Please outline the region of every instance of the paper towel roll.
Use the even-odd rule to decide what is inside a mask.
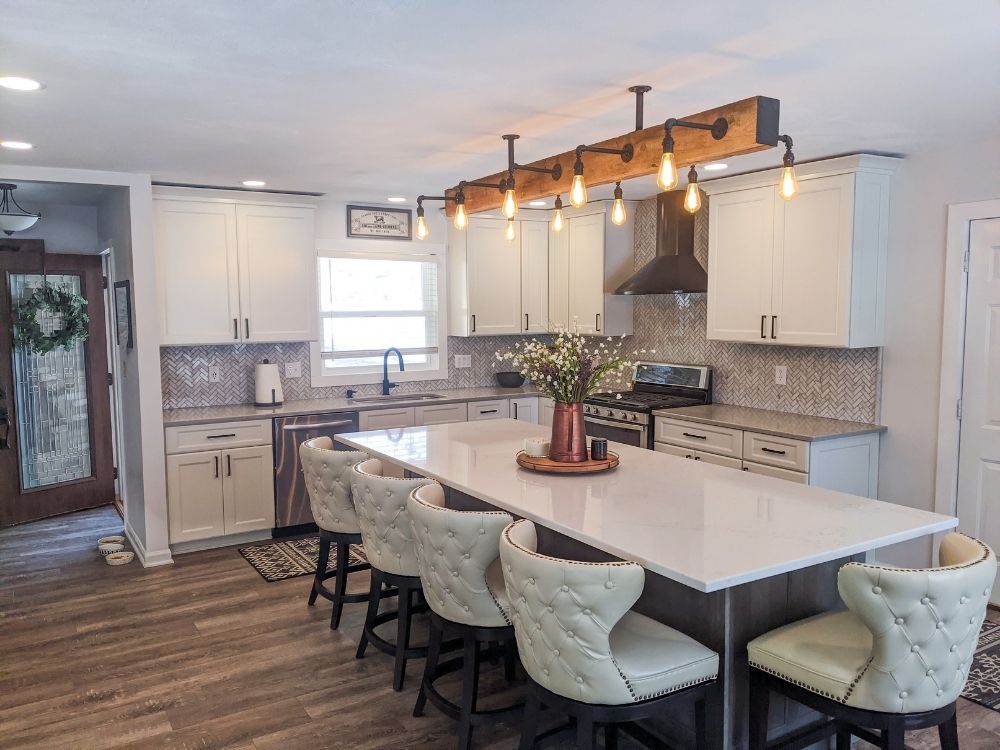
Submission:
[[[255,406],[264,407],[276,406],[283,404],[283,392],[277,364],[269,363],[266,358],[263,362],[255,365]]]

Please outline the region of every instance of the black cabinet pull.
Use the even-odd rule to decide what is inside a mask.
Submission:
[[[218,456],[214,456],[214,472],[215,478],[219,478],[219,458]]]
[[[234,331],[234,340],[239,339],[238,319],[234,317],[233,321]]]
[[[763,452],[778,455],[786,455],[786,451],[782,450],[771,449],[766,447],[762,447],[761,450]]]
[[[762,315],[761,318],[760,339],[766,339],[765,327],[766,323],[766,315]]]
[[[699,456],[695,456],[692,458],[696,461],[700,461],[701,459],[701,457]]]
[[[526,313],[524,314],[525,320],[525,329],[523,330],[528,331],[529,329],[529,315],[530,314]]]
[[[232,474],[231,461],[231,454],[226,453],[227,469],[227,476],[231,476]]]
[[[491,409],[489,410],[482,410],[481,409],[480,414],[491,414],[498,413],[498,409]]]
[[[601,313],[596,313],[595,316],[595,328],[596,332],[601,332]]]
[[[518,406],[517,402],[513,402],[514,412],[514,417],[513,417],[515,420],[518,419]]]
[[[702,440],[706,440],[708,436],[701,435],[685,432],[681,434],[686,437],[698,439]]]
[[[214,439],[233,438],[237,437],[235,433],[229,433],[225,434],[211,435],[206,436],[206,439]]]
[[[471,316],[472,330],[473,334],[476,330],[476,316],[477,315],[473,314]]]
[[[249,319],[245,317],[245,335],[246,339],[250,339],[250,334]]]
[[[684,457],[687,459],[691,459],[694,457],[690,454],[686,454]]]
[[[772,315],[771,328],[771,339],[776,339],[776,325],[777,315]]]
[[[747,472],[751,471],[750,470],[750,468],[746,466],[743,466],[741,470]]]

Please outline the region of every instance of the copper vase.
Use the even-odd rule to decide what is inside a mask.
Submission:
[[[566,403],[556,402],[554,410],[549,456],[552,460],[560,462],[582,462],[588,460],[588,456],[583,407],[582,403]]]

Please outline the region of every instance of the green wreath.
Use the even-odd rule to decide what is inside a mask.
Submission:
[[[41,354],[48,353],[59,347],[69,350],[76,341],[86,339],[88,335],[89,316],[86,311],[87,302],[85,298],[71,291],[66,287],[59,287],[45,284],[13,307],[13,320],[15,328],[14,344]],[[38,313],[43,310],[61,316],[62,326],[46,335],[38,321]]]

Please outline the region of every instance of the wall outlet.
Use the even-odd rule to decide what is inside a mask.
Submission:
[[[210,383],[217,383],[221,382],[221,368],[217,365],[210,365],[208,369],[208,379]]]
[[[780,385],[787,385],[787,366],[779,365],[775,367],[775,384]]]
[[[301,362],[295,361],[293,362],[285,362],[285,377],[291,379],[300,378],[302,375]]]
[[[454,355],[454,364],[455,368],[471,368],[471,355]]]

